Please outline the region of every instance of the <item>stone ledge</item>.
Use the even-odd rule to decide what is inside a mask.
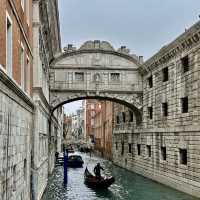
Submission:
[[[7,87],[13,92],[21,99],[33,110],[35,106],[34,105],[33,101],[29,98],[25,92],[23,92],[16,82],[13,80],[0,68],[0,81],[4,83],[6,86]]]
[[[200,132],[200,126],[196,125],[198,126],[194,126],[180,127],[164,128],[152,128],[136,129],[135,128],[134,133],[157,133],[155,132],[162,133],[177,132]]]

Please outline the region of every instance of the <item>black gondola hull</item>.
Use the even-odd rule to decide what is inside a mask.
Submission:
[[[105,178],[101,178],[101,180],[99,180],[89,172],[87,168],[86,169],[84,175],[84,180],[86,185],[89,187],[96,189],[106,189],[114,183],[115,181],[114,177],[107,178],[103,179]]]

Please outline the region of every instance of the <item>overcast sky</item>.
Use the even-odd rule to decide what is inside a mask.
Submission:
[[[62,45],[63,47],[70,43],[71,43],[78,47],[84,42],[88,40],[104,40],[109,41],[116,49],[123,45],[127,46],[131,51],[131,53],[144,56],[145,60],[152,56],[155,53],[163,46],[175,39],[179,35],[184,32],[185,28],[188,28],[199,20],[200,10],[200,0],[59,0],[59,6],[61,29],[61,33]]]

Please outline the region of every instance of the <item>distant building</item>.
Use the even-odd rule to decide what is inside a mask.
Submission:
[[[70,115],[68,116],[64,114],[63,127],[63,143],[65,146],[69,144],[73,141],[72,130],[72,117]]]
[[[112,145],[113,115],[113,103],[109,101],[90,100],[86,100],[86,118],[87,134],[87,138],[90,142],[94,143],[94,149],[99,152],[105,157],[109,159],[113,158],[112,157]]]
[[[94,143],[94,119],[96,110],[94,109],[96,109],[95,104],[96,106],[96,100],[92,99],[89,99],[85,100],[85,111],[86,115],[85,113],[86,118],[85,125],[85,130],[86,140],[90,145],[90,142]]]

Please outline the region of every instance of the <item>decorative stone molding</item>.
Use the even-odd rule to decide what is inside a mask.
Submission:
[[[167,45],[161,48],[161,50],[156,54],[144,63],[140,68],[140,72],[144,74],[145,74],[163,64],[174,58],[176,56],[180,54],[186,50],[193,48],[197,45],[200,44],[200,21],[187,30],[180,36],[174,41]]]
[[[27,96],[17,84],[17,83],[13,82],[15,81],[11,79],[5,72],[0,69],[0,81],[7,86],[5,87],[9,89],[13,92],[11,93],[13,93],[19,97],[19,101],[20,101],[24,100],[22,101],[27,105],[24,105],[26,108],[30,110],[31,108],[31,112],[34,108],[34,104],[31,99]],[[13,95],[13,98],[16,102],[16,99]],[[6,93],[6,90],[2,91],[5,93]]]

